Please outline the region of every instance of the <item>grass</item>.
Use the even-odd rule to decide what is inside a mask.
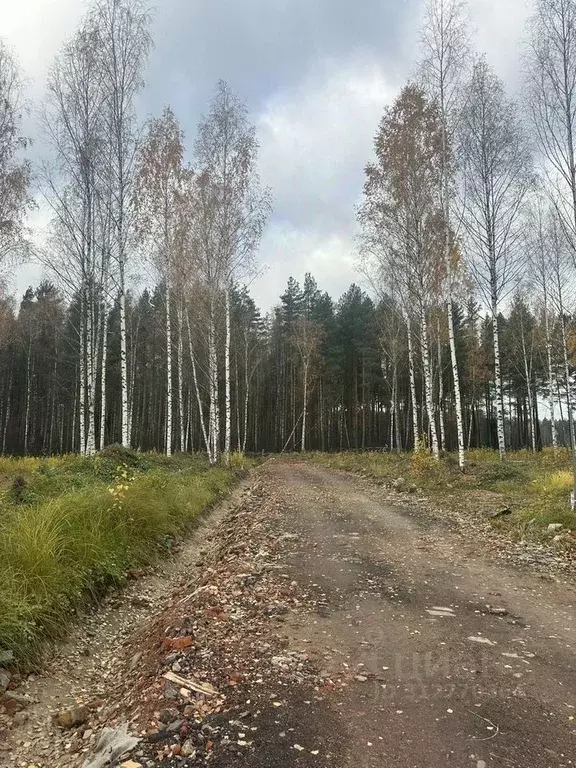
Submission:
[[[576,516],[570,511],[570,493],[572,489],[571,455],[568,449],[546,449],[538,453],[523,451],[510,453],[506,462],[501,463],[497,451],[475,450],[467,452],[467,462],[464,472],[460,471],[456,454],[443,455],[439,463],[427,452],[405,454],[368,452],[332,454],[310,454],[311,461],[343,470],[359,473],[384,483],[392,482],[400,477],[406,481],[403,485],[407,490],[412,486],[438,502],[440,506],[447,509],[467,510],[474,514],[484,515],[508,506],[513,514],[492,520],[492,525],[514,538],[528,538],[536,540],[550,540],[547,528],[550,523],[562,523],[566,529],[576,529]]]
[[[152,564],[168,551],[173,537],[191,528],[206,509],[231,487],[238,470],[247,468],[251,461],[235,456],[232,468],[209,467],[201,457],[185,455],[165,456],[137,453],[112,447],[93,458],[70,456],[41,459],[0,459],[0,657],[10,656],[26,669],[39,663],[49,645],[65,636],[76,614],[112,586],[123,584],[128,570]]]

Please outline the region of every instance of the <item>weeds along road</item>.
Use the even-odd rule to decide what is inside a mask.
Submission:
[[[165,728],[155,720],[158,731],[130,755],[136,766],[193,766],[208,763],[216,768],[316,766],[399,768],[486,768],[490,766],[544,768],[576,765],[575,588],[484,559],[479,541],[413,505],[395,505],[385,491],[361,479],[299,461],[274,459],[255,471],[237,507],[215,517],[212,535],[214,554],[200,583],[186,584],[173,596],[171,612],[149,619],[150,653],[140,634],[126,653],[138,650],[141,661],[126,668],[123,684],[111,688],[107,703],[138,685],[137,676],[147,674],[155,681],[176,660],[181,676],[195,676],[225,692],[224,708],[206,716],[210,747],[186,752],[196,732],[186,718],[186,703],[154,683],[133,698],[145,700],[155,690],[159,698],[148,705],[151,712],[170,707],[176,724]],[[163,658],[157,650],[166,628],[185,624],[196,645]],[[63,746],[60,758],[54,754],[36,765],[82,765]],[[117,658],[118,643],[104,632],[102,655]],[[268,610],[271,591],[285,598],[284,611]],[[93,681],[79,673],[75,684],[90,697]],[[292,674],[290,665],[301,657],[312,671]],[[28,766],[17,746],[9,756]],[[197,598],[209,594],[218,603],[207,606]],[[131,718],[134,725],[149,733],[143,719]],[[232,660],[241,673],[230,683]],[[161,591],[156,583],[154,598],[161,603]]]

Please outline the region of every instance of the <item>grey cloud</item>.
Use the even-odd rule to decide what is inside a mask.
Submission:
[[[406,15],[418,5],[417,0],[365,0],[353,3],[347,0],[198,0],[165,0],[157,7],[155,26],[156,49],[152,61],[150,80],[152,101],[162,100],[174,77],[183,84],[188,83],[188,92],[180,95],[181,104],[191,111],[203,106],[217,78],[225,78],[247,98],[251,106],[255,109],[268,94],[297,83],[324,59],[338,60],[355,52],[379,52],[392,61],[399,49],[400,34]]]
[[[261,169],[263,181],[273,189],[276,210],[262,244],[261,261],[270,267],[254,285],[256,296],[266,308],[275,302],[291,272],[300,278],[308,268],[315,273],[320,285],[338,294],[359,277],[354,270],[355,205],[361,194],[364,166],[371,156],[372,139],[384,107],[412,71],[417,52],[418,30],[422,0],[235,0],[156,0],[153,27],[155,45],[147,75],[148,85],[138,101],[142,117],[158,113],[168,103],[172,105],[191,144],[201,112],[205,111],[216,81],[223,77],[248,102],[261,141]],[[485,50],[500,74],[515,84],[518,80],[519,45],[528,0],[469,0],[478,49]],[[15,21],[13,43],[20,51],[34,82],[31,90],[35,98],[44,82],[56,40],[69,35],[84,4],[77,0],[51,0],[55,10],[41,28],[27,19],[25,5],[9,10]],[[44,6],[46,0],[29,0],[36,7]],[[39,56],[32,55],[30,46],[38,48]]]

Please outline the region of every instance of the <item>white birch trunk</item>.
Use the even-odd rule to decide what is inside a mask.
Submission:
[[[425,390],[425,399],[432,445],[431,448],[435,459],[439,460],[439,450],[438,439],[433,402],[432,383],[428,331],[425,307],[422,307],[420,312],[421,326],[421,348],[423,367]]]
[[[408,355],[409,359],[409,371],[410,387],[412,406],[413,424],[414,451],[418,450],[420,441],[418,419],[418,412],[416,392],[415,370],[413,342],[411,323],[409,316],[405,312],[405,320],[407,328]]]
[[[92,456],[95,452],[95,419],[94,396],[95,370],[94,349],[93,304],[94,298],[91,290],[89,300],[86,305],[86,403],[87,407],[86,438],[86,454]]]
[[[179,440],[180,450],[184,452],[186,448],[184,401],[183,372],[183,317],[182,302],[180,301],[178,306],[177,353],[178,398],[179,400],[179,422],[180,436]]]
[[[108,312],[105,304],[103,308],[102,327],[102,343],[101,376],[101,404],[100,423],[99,450],[103,449],[105,445],[106,408],[106,375],[107,365],[108,343]]]
[[[547,346],[547,351],[548,378],[549,386],[549,393],[548,404],[550,413],[552,445],[554,450],[556,450],[558,446],[558,434],[555,416],[555,404],[554,391],[556,386],[555,377],[552,364],[551,344],[548,339],[546,346]]]
[[[399,454],[402,450],[402,445],[400,425],[400,415],[398,403],[398,368],[396,350],[395,353],[393,367],[393,408],[394,418],[395,440],[395,449]]]
[[[165,449],[166,455],[171,455],[172,449],[172,407],[173,403],[172,388],[172,354],[171,331],[171,311],[170,290],[167,279],[166,284],[166,365],[167,369],[166,374],[166,383],[167,387],[166,406],[167,410],[166,417]]]
[[[225,350],[225,435],[224,458],[225,463],[229,464],[230,460],[231,442],[231,377],[230,354],[231,337],[230,296],[230,289],[228,284],[225,288],[225,323],[226,327]]]
[[[83,297],[81,301],[80,316],[79,345],[79,420],[80,442],[79,451],[81,455],[85,455],[86,447],[85,422],[85,328],[85,300]]]
[[[211,300],[209,322],[208,356],[209,372],[210,403],[209,414],[209,425],[210,444],[209,459],[210,463],[214,464],[218,462],[220,447],[220,425],[218,395],[218,366],[216,346],[216,337],[213,300]]]
[[[465,455],[464,428],[462,410],[461,392],[454,330],[453,309],[452,296],[450,296],[448,302],[448,324],[452,371],[454,387],[458,445],[459,466],[462,470],[465,464]]]
[[[306,362],[304,365],[303,392],[303,412],[302,421],[301,444],[301,451],[305,452],[306,449],[305,444],[306,431],[307,411],[308,387],[308,365]]]
[[[206,426],[204,416],[201,397],[199,388],[195,358],[192,341],[189,316],[187,311],[186,316],[189,346],[189,355],[191,360],[194,386],[198,408],[200,424],[205,446],[209,457],[211,449],[210,445],[209,436]]]
[[[437,346],[438,368],[438,380],[439,384],[438,391],[438,406],[441,448],[443,451],[447,450],[444,411],[444,384],[443,379],[442,352],[440,334],[440,321],[438,318],[437,329]]]
[[[493,339],[493,343],[495,370],[495,395],[496,399],[497,431],[498,443],[500,458],[503,462],[506,458],[506,450],[504,424],[504,415],[502,385],[501,374],[501,366],[499,340],[499,332],[497,308],[493,302],[492,311]]]
[[[124,270],[124,264],[122,259],[120,259],[120,295],[119,299],[120,331],[120,352],[121,374],[121,439],[123,447],[129,447],[130,443],[129,405],[128,390],[127,340],[126,299],[125,291]]]

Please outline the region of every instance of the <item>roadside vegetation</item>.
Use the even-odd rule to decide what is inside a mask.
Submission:
[[[459,470],[457,454],[447,454],[437,461],[427,452],[406,453],[372,452],[348,452],[336,454],[315,453],[310,455],[312,461],[329,467],[358,473],[390,486],[399,492],[423,494],[448,511],[454,509],[488,518],[494,526],[516,538],[536,540],[550,540],[556,532],[548,531],[549,524],[562,524],[562,531],[567,532],[576,528],[576,517],[570,510],[570,493],[572,488],[571,455],[569,449],[545,449],[536,453],[524,450],[510,453],[507,462],[501,462],[497,451],[473,450],[467,452],[467,461],[464,471]],[[570,536],[563,536],[562,543],[568,546],[575,540]]]
[[[231,468],[210,467],[204,459],[193,455],[177,454],[169,457],[158,454],[142,454],[111,445],[95,457],[66,456],[45,458],[0,458],[0,664],[11,661],[29,666],[39,661],[50,643],[64,637],[76,613],[97,600],[111,587],[123,584],[129,570],[152,564],[170,551],[176,537],[195,525],[203,512],[230,488],[239,471],[248,466],[251,460],[235,456]]]

